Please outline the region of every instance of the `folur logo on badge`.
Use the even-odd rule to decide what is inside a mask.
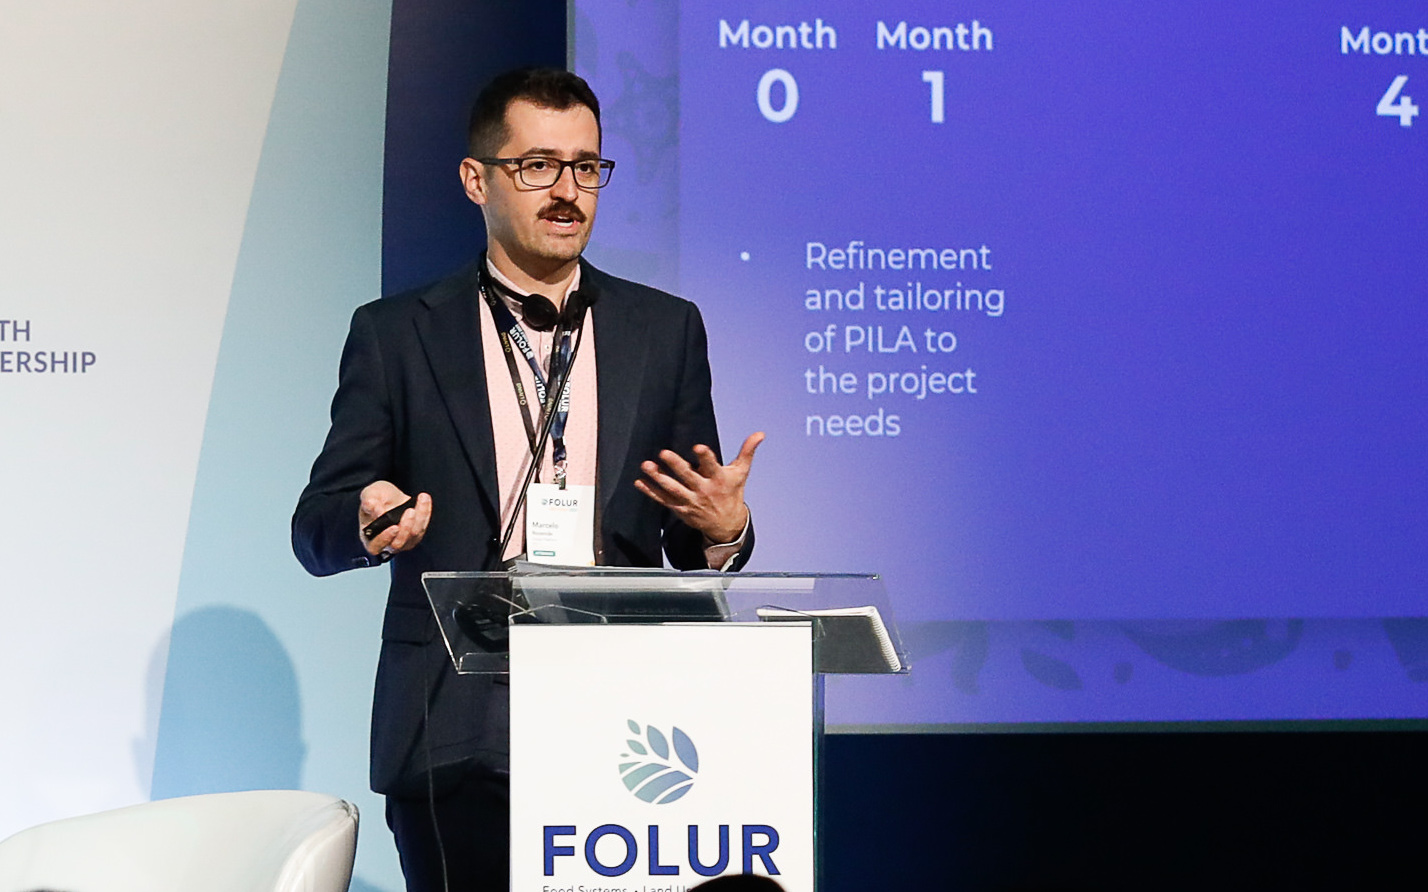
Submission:
[[[627,720],[630,736],[617,768],[624,785],[636,798],[653,805],[666,805],[684,797],[693,787],[699,767],[699,753],[691,737],[675,726],[668,736],[657,727]],[[619,824],[607,822],[588,832],[582,849],[587,867],[603,876],[621,876],[633,869],[640,856],[640,846],[633,831]],[[768,875],[780,874],[772,856],[779,843],[778,830],[767,824],[742,824],[741,829],[741,872],[754,873],[754,861],[757,857]],[[687,845],[685,864],[697,875],[707,877],[724,874],[730,863],[730,824],[717,825],[718,851],[713,863],[704,863],[700,856],[700,826],[691,823],[684,828]],[[545,825],[543,829],[543,875],[555,876],[556,857],[574,857],[575,846],[556,844],[559,838],[579,835],[575,825]],[[661,825],[649,824],[645,835],[648,876],[680,876],[681,863],[661,863]],[[610,864],[611,847],[620,860]],[[619,841],[600,846],[607,836]]]

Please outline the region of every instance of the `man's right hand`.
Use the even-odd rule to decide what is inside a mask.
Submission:
[[[365,549],[371,555],[398,553],[416,547],[423,539],[431,516],[432,500],[427,493],[417,495],[415,506],[403,512],[400,522],[369,539],[362,537]],[[358,533],[360,537],[364,528],[383,514],[407,501],[409,497],[391,482],[377,481],[362,489],[360,496],[358,522]]]

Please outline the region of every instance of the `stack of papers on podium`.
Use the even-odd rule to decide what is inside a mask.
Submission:
[[[816,672],[840,674],[877,673],[896,673],[902,671],[903,665],[878,609],[874,606],[799,611],[773,607],[760,607],[756,613],[763,621],[812,621],[814,625],[815,667]]]

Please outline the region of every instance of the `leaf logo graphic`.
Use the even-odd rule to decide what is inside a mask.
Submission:
[[[679,727],[674,727],[669,737],[652,725],[643,728],[633,720],[627,720],[628,728],[633,736],[626,741],[627,751],[623,753],[619,771],[624,784],[638,799],[653,804],[666,804],[681,798],[691,789],[699,767],[697,750],[692,740]]]

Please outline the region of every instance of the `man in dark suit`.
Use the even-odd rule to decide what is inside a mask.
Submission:
[[[332,407],[332,426],[293,517],[293,549],[307,570],[320,576],[391,560],[391,583],[373,706],[372,789],[385,794],[409,889],[507,887],[508,700],[503,677],[454,674],[419,582],[422,572],[495,569],[520,549],[519,488],[530,462],[540,400],[528,398],[572,346],[576,346],[559,448],[546,455],[539,478],[593,486],[595,563],[620,566],[660,566],[662,553],[677,568],[742,568],[754,544],[743,488],[761,434],[752,435],[729,466],[719,456],[704,329],[696,307],[670,295],[607,275],[581,260],[612,164],[600,157],[599,104],[584,81],[564,71],[537,68],[504,74],[486,87],[472,112],[470,153],[459,168],[466,195],[482,208],[488,235],[486,255],[472,267],[434,285],[362,306],[354,315]],[[595,295],[582,332],[564,339],[565,322],[548,331],[535,294],[549,299],[548,316]],[[392,527],[368,537],[361,530],[415,493],[415,502]],[[503,551],[500,536],[514,522],[513,542]]]

